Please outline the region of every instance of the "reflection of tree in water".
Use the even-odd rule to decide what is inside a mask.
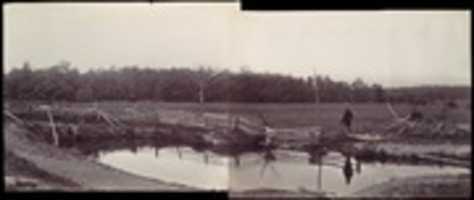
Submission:
[[[203,155],[204,156],[204,160],[205,164],[209,164],[209,158],[208,151],[205,151]]]
[[[153,147],[155,152],[155,156],[156,158],[160,155],[159,154],[160,149],[166,146],[164,143],[158,141],[161,141],[158,139],[154,139],[153,143]]]
[[[179,159],[182,159],[182,152],[180,148],[180,145],[176,145],[176,150],[178,154]]]
[[[133,137],[133,139],[130,139],[129,142],[129,147],[130,151],[134,153],[135,154],[136,154],[138,150],[138,146],[136,141]]]
[[[240,155],[235,155],[233,156],[234,160],[235,166],[240,167]]]
[[[309,150],[309,156],[310,154],[309,163],[312,164],[318,164],[322,163],[322,160],[325,155],[327,155],[328,151],[327,148],[323,147],[319,147],[314,149]]]
[[[356,170],[357,174],[360,174],[362,169],[361,162],[358,158],[355,158],[356,162]]]
[[[311,164],[317,164],[318,166],[318,171],[317,182],[318,190],[321,191],[322,189],[322,171],[323,157],[328,153],[326,148],[322,147],[321,147],[314,149],[310,150],[309,155],[310,155],[309,162]]]
[[[155,157],[158,158],[159,154],[159,148],[156,147],[154,148],[155,152]]]
[[[267,167],[271,168],[271,169],[275,174],[279,176],[279,174],[276,170],[272,164],[276,159],[276,157],[273,152],[271,148],[267,148],[266,150],[265,148],[263,155],[264,163],[261,170],[260,175],[261,179],[262,178],[264,174]]]

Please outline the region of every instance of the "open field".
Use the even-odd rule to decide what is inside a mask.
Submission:
[[[96,104],[103,110],[112,114],[123,114],[127,108],[132,108],[137,111],[141,115],[149,115],[148,119],[156,119],[152,117],[162,109],[177,110],[196,112],[203,111],[207,112],[236,114],[245,116],[249,118],[259,120],[258,114],[263,113],[272,127],[285,128],[305,126],[320,126],[329,131],[339,130],[341,117],[345,108],[344,104],[340,103],[322,103],[318,105],[312,104],[268,104],[220,103],[207,103],[202,106],[196,103],[174,103],[152,102],[101,102]],[[363,103],[361,104],[354,104],[350,106],[354,112],[355,116],[353,124],[355,132],[374,131],[379,131],[394,121],[385,103]],[[470,123],[471,119],[471,115],[470,108],[463,104],[456,108],[450,109],[447,114],[447,119],[451,120],[456,123]],[[426,117],[437,117],[441,112],[442,107],[439,105],[427,105],[425,106],[418,106],[418,110],[422,112]],[[403,104],[394,104],[393,107],[402,117],[408,114],[413,110],[413,105]],[[83,109],[92,107],[93,103],[60,103],[58,104],[73,109]]]

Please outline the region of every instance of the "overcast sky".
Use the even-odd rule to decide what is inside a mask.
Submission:
[[[238,71],[243,65],[255,71],[291,74],[297,76],[311,75],[315,69],[318,74],[326,74],[337,80],[353,81],[358,76],[371,83],[376,82],[386,86],[405,86],[428,84],[470,85],[471,80],[470,11],[358,11],[252,12],[239,10],[239,5],[234,3],[160,4],[108,4],[4,4],[4,71],[8,71],[14,66],[21,66],[24,61],[29,61],[35,68],[50,66],[62,60],[67,60],[82,71],[100,67],[132,65],[155,67],[188,66],[208,65]]]

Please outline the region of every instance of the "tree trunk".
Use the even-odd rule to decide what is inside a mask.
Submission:
[[[56,128],[56,124],[55,126],[54,120],[52,115],[51,110],[48,110],[46,111],[49,119],[51,128],[52,130],[52,134],[54,142],[55,147],[56,146],[59,146],[59,138]]]
[[[204,86],[200,86],[199,93],[199,103],[202,104],[203,104],[205,100],[204,97]]]

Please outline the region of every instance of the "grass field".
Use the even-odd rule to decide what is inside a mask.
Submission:
[[[187,111],[192,112],[198,112],[203,110],[207,112],[226,113],[241,115],[254,120],[260,120],[257,113],[262,113],[272,127],[285,128],[307,126],[320,126],[328,132],[340,130],[340,120],[346,105],[339,103],[323,103],[318,105],[312,104],[261,104],[227,103],[207,103],[202,106],[195,103],[173,103],[151,102],[138,102],[134,103],[126,102],[102,102],[97,104],[100,109],[112,114],[123,114],[127,108],[132,108],[141,114],[158,113],[163,109]],[[393,118],[386,105],[382,103],[364,103],[351,105],[353,111],[355,115],[353,124],[355,132],[375,132],[380,131],[393,122]],[[469,107],[462,103],[458,108],[449,109],[447,115],[447,119],[457,123],[470,123],[471,119],[471,112]],[[441,105],[432,105],[420,106],[417,108],[423,113],[425,117],[435,117],[441,113]],[[393,108],[398,112],[400,116],[404,116],[412,111],[413,106],[406,104],[394,104]],[[81,109],[91,107],[93,103],[60,103],[65,107]]]

